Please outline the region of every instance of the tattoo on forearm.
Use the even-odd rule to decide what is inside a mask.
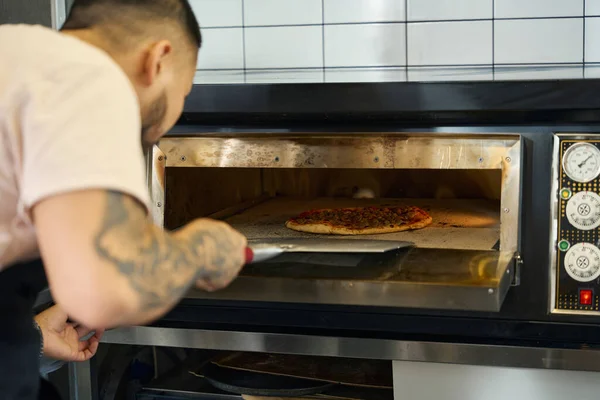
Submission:
[[[95,248],[100,257],[114,265],[120,273],[127,278],[131,286],[138,294],[145,310],[156,309],[179,299],[196,280],[218,281],[223,275],[223,266],[230,251],[227,247],[229,242],[219,230],[209,232],[199,229],[187,237],[185,241],[178,240],[158,228],[148,228],[146,217],[134,200],[120,193],[108,193],[104,221],[94,241]]]

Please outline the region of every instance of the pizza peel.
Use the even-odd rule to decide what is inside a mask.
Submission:
[[[250,240],[246,249],[246,264],[258,263],[266,261],[285,253],[383,253],[404,248],[412,247],[415,243],[404,241],[378,240],[358,239],[319,239],[294,238],[290,239],[258,239]]]

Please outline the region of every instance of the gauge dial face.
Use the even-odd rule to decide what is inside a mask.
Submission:
[[[566,174],[574,181],[583,183],[591,181],[600,175],[600,150],[594,145],[590,143],[579,143],[570,147],[565,153],[563,159],[563,168]]]
[[[572,246],[566,254],[565,257],[565,268],[567,273],[574,279],[580,282],[589,282],[597,279],[600,275],[600,249],[589,243],[579,243]]]
[[[569,222],[576,228],[582,230],[590,230],[598,228],[600,225],[600,196],[594,192],[586,191],[582,191],[575,194],[568,200],[566,208],[566,215]]]

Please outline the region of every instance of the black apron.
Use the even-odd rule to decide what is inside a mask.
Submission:
[[[33,323],[33,307],[38,293],[46,287],[47,283],[42,262],[38,260],[15,265],[8,268],[0,273],[0,398],[8,400],[35,400],[39,399],[50,400],[59,399],[55,390],[48,382],[42,382],[39,374],[40,360],[40,335]]]

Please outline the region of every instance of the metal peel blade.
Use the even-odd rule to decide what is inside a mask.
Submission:
[[[413,242],[399,241],[371,240],[361,239],[308,239],[301,238],[297,239],[279,239],[253,240],[249,242],[246,252],[246,260],[247,264],[262,262],[273,258],[283,253],[383,253],[385,252],[413,246]]]

